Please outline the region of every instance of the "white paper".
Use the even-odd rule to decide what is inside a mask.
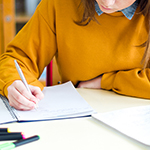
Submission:
[[[123,109],[110,112],[105,113],[101,113],[93,114],[92,117],[108,125],[113,128],[130,137],[146,145],[150,145],[150,107],[149,105],[147,106],[141,106],[130,108]]]
[[[69,82],[59,85],[47,87],[45,87],[43,91],[44,95],[44,99],[41,100],[38,104],[39,107],[36,109],[29,111],[21,111],[15,110],[15,112],[17,115],[18,120],[22,121],[26,121],[26,120],[30,121],[35,120],[57,119],[62,118],[75,117],[91,115],[94,111],[90,105],[84,100],[76,90],[72,84],[71,82]]]

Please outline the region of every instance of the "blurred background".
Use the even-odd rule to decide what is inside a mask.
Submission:
[[[26,24],[33,14],[37,6],[40,2],[42,0],[0,0],[0,55],[5,52],[5,50],[7,45],[14,37],[22,27]],[[54,57],[52,65],[53,69],[53,85],[57,84],[60,80],[60,76],[59,75],[55,58]],[[46,85],[46,68],[45,68],[39,80],[45,85]]]

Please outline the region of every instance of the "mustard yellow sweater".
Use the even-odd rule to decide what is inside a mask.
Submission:
[[[7,96],[7,87],[15,80],[20,79],[14,63],[14,58],[18,61],[24,73],[28,83],[34,85],[38,86],[42,89],[42,85],[38,80],[43,70],[50,62],[54,55],[56,56],[61,77],[62,77],[62,83],[70,80],[75,84],[79,81],[89,80],[103,74],[102,78],[101,87],[107,90],[112,90],[118,93],[131,96],[146,98],[150,98],[150,69],[142,70],[141,60],[145,49],[137,46],[145,42],[148,36],[147,34],[145,17],[141,14],[136,14],[130,21],[120,12],[109,14],[103,14],[99,16],[95,13],[97,19],[99,23],[92,21],[86,26],[79,26],[73,22],[82,19],[82,12],[83,14],[82,5],[78,8],[81,0],[42,0],[32,18],[9,44],[6,53],[0,57],[0,93]]]

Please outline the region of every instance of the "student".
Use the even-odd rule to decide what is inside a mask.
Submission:
[[[150,2],[147,0],[79,0],[42,0],[31,19],[29,21],[9,44],[5,53],[0,58],[0,93],[5,96],[8,97],[10,105],[20,110],[29,110],[34,108],[36,103],[43,98],[42,90],[43,86],[38,80],[43,70],[50,62],[55,55],[56,57],[61,77],[63,82],[71,80],[76,87],[95,88],[99,89],[112,90],[120,94],[150,99],[150,71],[148,67],[148,62],[150,53],[149,42],[150,37],[149,34],[149,22]],[[32,92],[32,96],[27,90],[23,83],[21,81],[15,66],[14,59],[17,60],[22,69]]]

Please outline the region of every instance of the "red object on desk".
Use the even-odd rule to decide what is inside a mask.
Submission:
[[[53,61],[49,62],[51,63],[46,67],[46,86],[52,86],[53,84],[52,77],[53,79],[52,75],[53,77],[52,73],[53,75],[53,70],[52,72],[53,68],[52,70],[53,66]]]

